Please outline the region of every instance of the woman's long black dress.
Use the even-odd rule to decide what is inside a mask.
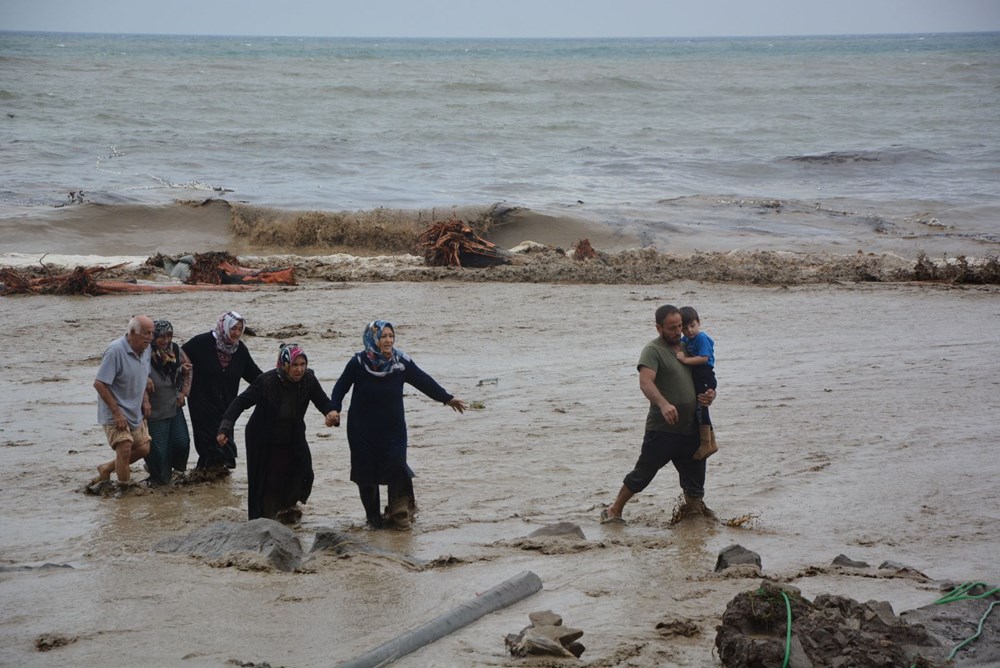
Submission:
[[[353,388],[351,403],[347,418],[347,433],[351,456],[350,479],[359,485],[402,484],[413,475],[407,464],[407,433],[403,397],[403,384],[408,383],[435,401],[446,403],[454,398],[406,354],[400,354],[404,368],[381,377],[368,373],[361,358],[365,353],[358,353],[349,361],[331,393],[332,409],[340,411],[346,394]]]
[[[246,409],[255,407],[245,429],[248,481],[248,516],[250,520],[262,517],[274,519],[280,511],[293,507],[298,502],[306,502],[311,492],[314,477],[310,450],[307,442],[304,416],[310,402],[325,415],[332,410],[331,403],[313,372],[309,369],[298,383],[287,379],[276,368],[262,374],[230,404],[223,417],[221,431],[231,437],[234,423]]]
[[[216,438],[223,415],[238,393],[241,378],[249,383],[255,380],[263,372],[253,360],[247,347],[241,342],[224,369],[220,363],[213,332],[205,332],[191,338],[181,346],[193,365],[193,381],[187,404],[192,425],[194,445],[198,454],[197,469],[223,467],[234,468],[237,454],[235,443],[230,438],[225,447],[218,446]]]

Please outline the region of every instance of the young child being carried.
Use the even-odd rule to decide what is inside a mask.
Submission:
[[[693,307],[687,306],[679,309],[682,319],[682,339],[688,353],[678,352],[677,359],[690,368],[697,395],[710,388],[716,389],[717,383],[714,371],[715,360],[713,339],[706,333],[701,331],[699,315]],[[705,459],[718,451],[708,406],[697,405],[696,416],[699,426],[700,446],[692,457],[697,460]]]

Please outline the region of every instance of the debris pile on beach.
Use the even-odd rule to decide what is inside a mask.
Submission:
[[[225,251],[213,251],[194,255],[194,260],[190,265],[190,271],[184,283],[192,285],[255,284],[270,284],[295,285],[294,267],[255,269],[244,268],[235,256]]]
[[[470,225],[456,219],[435,223],[418,237],[418,246],[424,250],[425,263],[429,266],[471,267],[486,267],[510,263],[510,253],[475,234]]]
[[[583,238],[570,253],[559,247],[525,241],[508,251],[478,237],[468,225],[455,220],[457,228],[440,222],[425,232],[426,256],[402,255],[359,256],[344,254],[294,257],[247,256],[239,259],[225,252],[191,254],[175,260],[160,254],[150,257],[140,266],[85,267],[74,270],[53,264],[0,268],[0,294],[99,294],[141,292],[177,292],[195,290],[252,290],[268,285],[298,285],[301,280],[330,282],[459,280],[469,282],[591,284],[661,284],[681,280],[752,285],[787,286],[826,283],[892,283],[915,282],[951,285],[1000,285],[1000,259],[996,255],[973,260],[965,257],[932,259],[922,253],[915,261],[890,254],[858,253],[843,255],[737,250],[721,253],[698,252],[688,255],[664,253],[652,248],[625,250],[612,253],[596,251]],[[184,283],[162,281],[163,273]],[[96,274],[109,275],[109,279],[95,280]],[[137,284],[138,279],[158,282]],[[276,269],[278,261],[289,265]]]
[[[583,238],[576,242],[573,247],[572,257],[576,260],[581,261],[587,259],[592,259],[598,257],[597,251],[593,248],[589,239]]]
[[[108,266],[78,266],[72,270],[60,272],[61,267],[43,264],[38,268],[26,268],[0,267],[0,295],[29,294],[60,295],[99,295],[146,292],[175,292],[206,289],[237,289],[260,285],[296,285],[294,267],[253,269],[241,266],[236,257],[226,252],[210,252],[193,256],[192,263],[174,262],[159,255],[148,258],[141,268],[126,272],[121,271],[129,262]],[[182,277],[185,283],[138,283],[136,275],[147,278],[151,268],[166,268],[168,264],[185,269]],[[96,276],[109,273],[117,277],[98,280]],[[177,279],[176,272],[167,272]]]
[[[129,263],[123,263],[109,267],[98,266],[86,267],[79,266],[69,272],[52,275],[32,276],[30,272],[5,267],[0,269],[0,293],[6,294],[88,295],[96,295],[120,291],[120,285],[115,281],[115,289],[111,289],[107,282],[101,282],[93,277],[110,270],[122,267]]]

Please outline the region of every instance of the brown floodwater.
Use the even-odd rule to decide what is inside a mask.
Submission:
[[[544,590],[399,660],[398,666],[520,665],[504,653],[503,636],[527,626],[529,611],[551,609],[583,632],[584,660],[636,666],[717,666],[713,631],[729,599],[758,585],[759,578],[715,576],[718,551],[735,542],[761,554],[764,573],[793,582],[808,598],[826,592],[891,602],[896,612],[928,604],[940,597],[937,585],[904,578],[862,577],[824,569],[839,553],[874,565],[894,560],[939,580],[1000,582],[997,529],[1000,524],[996,417],[1000,412],[1000,293],[994,288],[891,284],[760,287],[683,283],[655,286],[433,283],[322,284],[230,294],[216,292],[108,297],[0,297],[0,566],[66,564],[73,568],[0,571],[0,665],[140,665],[220,666],[231,660],[287,666],[329,666],[351,658],[464,602],[526,569],[540,575]],[[96,394],[91,386],[101,352],[135,313],[170,319],[180,341],[211,328],[221,311],[243,312],[256,335],[245,340],[261,367],[273,365],[281,332],[292,328],[327,391],[360,341],[362,324],[380,316],[397,324],[397,344],[455,395],[483,406],[461,416],[408,389],[409,457],[421,512],[412,532],[368,532],[350,472],[345,429],[326,429],[316,410],[306,416],[317,481],[296,532],[306,551],[320,527],[343,531],[382,548],[428,561],[451,555],[452,564],[418,569],[381,557],[316,557],[297,573],[249,570],[151,550],[157,541],[219,521],[245,519],[246,476],[241,421],[237,429],[241,458],[230,480],[106,499],[80,492],[111,453],[96,422]],[[646,407],[634,367],[640,348],[654,336],[652,313],[662,303],[696,306],[716,344],[720,396],[712,410],[721,452],[709,459],[706,501],[722,521],[670,521],[679,490],[670,466],[627,507],[625,527],[598,524],[601,505],[610,502],[638,453]],[[562,521],[579,524],[586,541],[523,541],[533,530]],[[702,633],[691,638],[661,636],[654,626],[671,614],[695,620]],[[42,653],[35,642],[46,636],[66,643]]]

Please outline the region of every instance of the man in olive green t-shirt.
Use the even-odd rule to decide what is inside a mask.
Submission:
[[[655,317],[656,330],[659,336],[644,347],[638,361],[639,381],[640,389],[650,403],[645,425],[645,433],[640,455],[633,470],[625,476],[622,487],[612,505],[601,512],[602,523],[613,522],[624,523],[622,515],[625,504],[637,493],[646,488],[661,468],[671,461],[677,471],[687,506],[700,512],[708,512],[703,503],[706,463],[704,459],[694,460],[693,455],[701,443],[694,408],[699,401],[708,406],[716,398],[714,389],[696,396],[690,370],[677,359],[677,352],[681,350],[682,318],[678,308],[665,304],[656,310]]]

